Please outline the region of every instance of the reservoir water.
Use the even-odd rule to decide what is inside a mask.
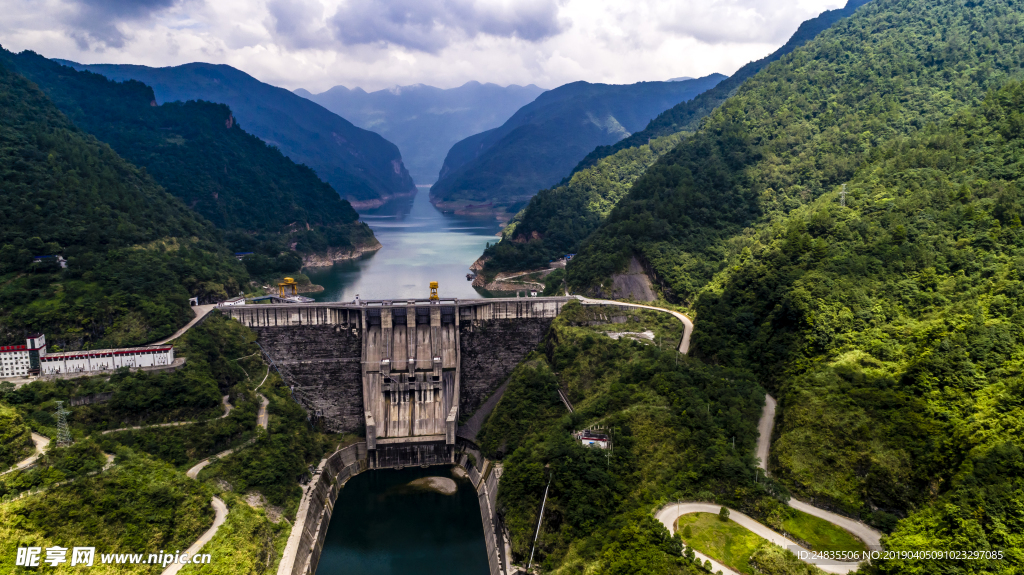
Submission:
[[[426,476],[452,477],[448,467],[372,470],[355,476],[340,490],[325,540],[317,575],[486,575],[489,571],[479,505],[475,490],[467,479],[455,479],[458,490],[452,495],[411,487],[410,482]]]
[[[324,286],[325,290],[311,296],[318,301],[351,301],[358,294],[361,299],[404,299],[429,297],[429,282],[438,281],[441,298],[479,298],[485,294],[475,290],[466,278],[470,266],[482,253],[488,242],[495,242],[501,227],[494,218],[476,218],[443,213],[429,202],[427,189],[421,188],[413,198],[399,198],[375,209],[360,211],[361,219],[371,227],[383,248],[358,259],[338,263],[331,267],[303,270],[313,283]]]

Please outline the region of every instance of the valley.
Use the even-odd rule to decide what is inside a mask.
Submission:
[[[560,3],[329,7],[283,0],[236,14],[245,27],[203,34],[219,43],[206,62],[189,62],[204,15],[191,3],[158,8],[76,36],[12,35],[0,55],[0,564],[12,572],[78,572],[84,545],[94,573],[267,575],[453,573],[469,575],[1015,575],[1024,571],[1024,51],[1024,6],[1016,0],[853,0],[808,6]],[[190,40],[162,57],[126,55],[128,21],[160,52],[159,34]],[[28,36],[38,40],[54,59],[24,48]],[[585,53],[567,48],[589,33]],[[111,64],[76,64],[107,55]]]

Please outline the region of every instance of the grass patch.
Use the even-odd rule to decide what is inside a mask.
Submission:
[[[790,509],[789,517],[782,522],[782,528],[792,534],[808,543],[816,550],[843,551],[865,551],[866,547],[863,542],[844,529],[819,518],[794,509]]]
[[[722,522],[716,514],[706,513],[694,513],[681,516],[677,520],[676,531],[681,534],[684,542],[698,551],[742,573],[749,575],[757,575],[749,561],[751,556],[765,540],[733,521]],[[687,527],[689,536],[685,534]]]
[[[229,513],[224,524],[210,542],[204,546],[201,552],[211,554],[211,564],[198,565],[190,564],[181,569],[181,575],[203,574],[208,575],[264,574],[275,573],[290,531],[291,525],[283,521],[277,524],[270,522],[263,510],[252,509],[240,496],[224,492],[221,496],[229,508]]]

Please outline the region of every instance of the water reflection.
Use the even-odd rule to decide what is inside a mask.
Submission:
[[[500,226],[494,218],[478,218],[445,214],[430,204],[426,187],[414,197],[397,199],[379,208],[360,212],[361,219],[368,224],[384,247],[357,260],[339,263],[329,268],[315,268],[304,271],[314,283],[324,286],[325,291],[311,295],[318,301],[351,301],[357,293],[361,299],[403,299],[428,297],[430,281],[439,281],[441,297],[475,298],[483,296],[466,279],[468,268],[483,251],[487,243],[496,241]]]

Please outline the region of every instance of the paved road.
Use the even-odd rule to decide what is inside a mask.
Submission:
[[[211,503],[215,511],[215,518],[212,526],[195,541],[185,552],[191,557],[200,552],[203,546],[211,540],[226,520],[228,509],[224,502],[217,497],[213,497]],[[176,563],[170,565],[163,570],[161,575],[175,575],[184,565]]]
[[[198,421],[184,421],[180,422],[174,422],[150,425],[148,426],[137,426],[103,431],[101,434],[106,434],[131,430],[139,430],[155,428],[183,426],[198,423]],[[223,419],[229,415],[233,407],[228,401],[229,396],[222,396],[222,403],[224,407],[224,414],[218,418]]]
[[[647,309],[668,313],[680,320],[684,325],[684,331],[679,348],[679,352],[683,354],[687,354],[690,346],[690,339],[694,327],[691,319],[685,315],[679,312],[663,308],[639,304],[629,303],[611,300],[602,300],[586,298],[581,296],[576,296],[578,300],[585,305],[612,305],[629,307]]]
[[[187,325],[175,332],[172,336],[156,342],[150,345],[162,345],[180,337],[191,328],[201,321],[208,313],[217,307],[216,304],[208,304],[210,305],[191,306],[196,315]]]
[[[881,547],[881,532],[863,523],[814,506],[791,497],[789,504],[792,508],[825,520],[846,530],[862,540],[873,549]],[[756,453],[760,461],[759,466],[768,474],[767,463],[777,403],[771,395],[766,395],[766,403],[758,424],[759,436]]]
[[[258,394],[261,400],[261,404],[257,416],[257,425],[265,430],[268,429],[269,418],[268,411],[269,400],[261,394]]]
[[[18,463],[10,469],[0,474],[0,476],[16,471],[25,469],[34,465],[50,442],[50,440],[44,436],[32,432],[31,435],[35,448],[35,452],[34,454]]]
[[[759,437],[757,446],[756,455],[759,460],[759,466],[768,476],[768,470],[767,466],[776,407],[776,401],[771,395],[766,395],[765,405],[758,425]]]
[[[708,503],[690,503],[682,502],[668,505],[656,512],[656,519],[667,527],[670,533],[674,533],[674,526],[676,519],[682,515],[693,513],[709,513],[718,514],[722,506]],[[794,551],[799,551],[800,545],[744,514],[733,509],[729,509],[731,520],[761,537],[775,544]],[[824,571],[836,574],[846,574],[858,569],[859,563],[847,563],[837,564],[833,561],[828,561],[801,559],[807,563],[814,564]],[[705,556],[698,554],[703,560],[710,559],[713,565],[713,572],[721,569],[725,575],[739,575],[738,573]]]

